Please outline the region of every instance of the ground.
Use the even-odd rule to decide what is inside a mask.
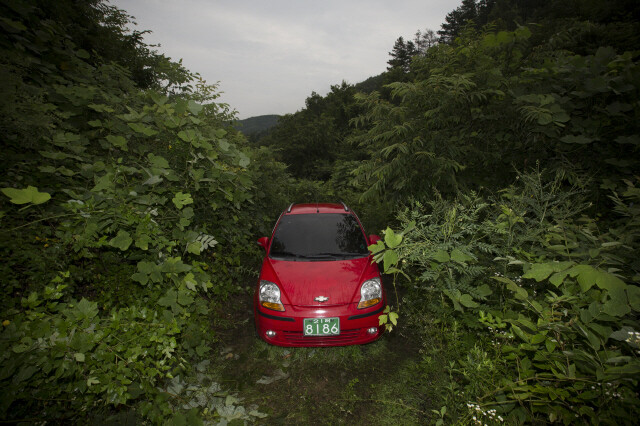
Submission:
[[[253,324],[252,289],[247,287],[247,291],[232,297],[233,302],[228,304],[229,308],[215,326],[218,340],[211,364],[223,388],[237,393],[245,406],[256,405],[269,416],[257,422],[265,424],[424,424],[432,415],[428,395],[424,395],[425,383],[430,378],[420,377],[418,365],[421,359],[418,346],[409,331],[400,326],[377,341],[368,345],[325,348],[283,348],[270,345],[256,337]]]

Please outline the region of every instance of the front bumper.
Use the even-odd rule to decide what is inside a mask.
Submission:
[[[254,310],[256,329],[259,336],[268,343],[280,346],[295,347],[339,346],[369,343],[378,339],[384,331],[384,326],[380,326],[378,318],[385,306],[384,301],[370,308],[358,310],[354,304],[335,306],[301,307],[286,305],[284,312],[275,312],[256,306]],[[330,318],[335,317],[340,318],[340,334],[331,336],[303,336],[303,319],[308,318]],[[276,332],[275,336],[270,337],[265,334],[268,330]],[[367,329],[375,327],[377,331],[373,334],[368,334]]]

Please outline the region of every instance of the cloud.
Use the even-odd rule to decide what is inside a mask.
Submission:
[[[219,81],[223,94],[220,99],[238,111],[241,118],[258,115],[292,113],[304,106],[305,98],[315,91],[324,95],[332,85],[345,80],[353,84],[380,73],[386,69],[388,53],[397,37],[411,38],[418,29],[438,29],[446,14],[459,5],[459,1],[445,0],[328,0],[320,1],[298,0],[238,0],[234,1],[212,0],[111,0],[113,4],[134,16],[140,30],[152,30],[144,39],[151,44],[161,44],[159,51],[176,60],[182,58],[185,66],[212,83]]]

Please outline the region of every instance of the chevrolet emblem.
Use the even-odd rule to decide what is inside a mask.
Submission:
[[[320,296],[313,299],[316,301],[322,303],[328,300],[329,298],[324,296]]]

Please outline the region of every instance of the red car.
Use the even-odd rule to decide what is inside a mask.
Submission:
[[[254,297],[254,314],[257,333],[266,342],[280,346],[335,346],[367,343],[376,340],[383,332],[385,326],[379,326],[379,316],[386,305],[386,297],[378,268],[367,247],[381,239],[373,234],[367,237],[357,216],[344,204],[292,204],[278,219],[271,238],[263,237],[257,241],[266,251]]]

